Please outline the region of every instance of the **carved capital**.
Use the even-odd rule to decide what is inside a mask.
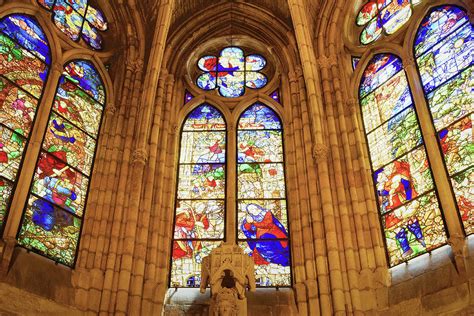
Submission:
[[[415,67],[416,65],[416,60],[411,56],[409,56],[403,59],[404,70],[405,69],[412,67]]]
[[[320,162],[324,161],[328,159],[329,152],[329,148],[325,144],[319,143],[318,143],[313,145],[313,149],[312,154],[313,152],[313,158],[316,162]]]
[[[337,66],[337,58],[334,56],[328,56],[330,57],[325,56],[321,56],[317,61],[318,66],[322,68],[328,68],[333,66]]]
[[[179,133],[179,129],[178,125],[175,125],[171,126],[170,130],[170,134],[173,135],[177,135],[175,134]]]
[[[146,164],[148,158],[148,154],[145,148],[139,148],[135,150],[132,155],[132,163]]]
[[[143,67],[144,63],[143,59],[138,59],[134,60],[128,60],[126,64],[126,69],[129,71],[134,72],[141,71]]]
[[[117,111],[117,107],[113,104],[109,104],[106,109],[106,114],[110,116],[114,116],[115,115]]]
[[[345,114],[348,115],[353,115],[355,112],[356,114],[356,109],[358,105],[358,102],[354,99],[351,98],[346,101]]]
[[[302,69],[298,67],[296,67],[294,71],[289,73],[289,78],[290,82],[297,82],[303,75]]]

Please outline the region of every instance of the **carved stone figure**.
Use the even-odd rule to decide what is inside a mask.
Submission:
[[[214,249],[208,257],[203,258],[201,270],[201,285],[200,287],[201,293],[205,293],[206,288],[209,283],[211,290],[211,302],[209,312],[210,315],[215,316],[247,315],[247,304],[245,291],[248,287],[250,291],[255,291],[256,287],[254,273],[254,264],[251,258],[243,253],[242,249],[236,245],[228,244],[224,244]]]

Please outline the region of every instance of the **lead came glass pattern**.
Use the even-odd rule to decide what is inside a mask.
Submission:
[[[412,98],[401,60],[397,56],[389,54],[377,54],[369,63],[362,77],[359,92],[361,110],[370,153],[372,173],[390,266],[394,266],[445,244],[447,240],[444,224],[440,209],[428,160]]]
[[[474,163],[473,123],[474,115],[474,95],[473,54],[474,48],[473,33],[473,27],[466,12],[456,6],[440,6],[432,9],[423,20],[415,38],[414,51],[428,106],[430,110],[440,146],[456,198],[459,211],[467,234],[474,234],[474,198],[473,194],[474,178],[472,170]]]
[[[388,35],[393,34],[406,24],[412,15],[413,11],[413,7],[421,2],[421,0],[370,0],[362,6],[356,18],[356,24],[363,27],[360,37],[360,42],[365,45],[369,44],[377,40],[384,34]]]
[[[77,60],[71,62],[64,67],[64,72],[60,78],[42,145],[28,199],[17,238],[20,245],[68,266],[74,266],[86,204],[87,197],[102,115],[105,104],[105,91],[100,76],[95,68],[89,61]]]
[[[106,31],[108,28],[107,22],[105,17],[101,11],[88,4],[88,0],[76,0],[72,1],[68,0],[37,0],[38,3],[44,8],[51,12],[53,21],[57,28],[71,39],[77,42],[81,38],[91,47],[97,50],[101,49],[103,40],[100,32]]]
[[[13,14],[0,19],[0,151],[0,233],[2,232],[10,204],[14,187],[17,180],[22,161],[29,139],[36,113],[49,72],[51,60],[51,56],[47,39],[39,24],[33,17],[27,15]]]
[[[216,108],[204,103],[192,111],[184,122],[181,135],[178,180],[172,248],[172,265],[170,283],[170,287],[199,287],[201,279],[200,273],[202,259],[210,254],[211,250],[217,247],[224,238],[225,226],[226,151],[226,125],[222,115]]]
[[[198,87],[204,90],[213,90],[217,88],[220,95],[224,97],[233,98],[241,96],[245,93],[245,88],[258,89],[264,87],[267,83],[267,77],[260,72],[266,65],[266,61],[264,57],[259,55],[254,54],[245,56],[243,50],[238,47],[226,47],[221,51],[219,56],[205,56],[199,59],[198,63],[198,67],[202,72],[197,79],[196,83]]]
[[[237,135],[237,175],[238,197],[237,207],[238,243],[254,261],[257,285],[261,287],[291,286],[290,251],[290,244],[288,232],[288,222],[286,196],[282,128],[280,119],[272,109],[260,103],[256,103],[247,109],[239,119]]]

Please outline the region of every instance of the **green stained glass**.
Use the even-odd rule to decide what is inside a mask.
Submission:
[[[223,164],[198,164],[194,165],[181,165],[179,169],[178,199],[223,199],[225,194],[225,168]]]
[[[18,242],[24,247],[38,252],[56,261],[64,264],[70,266],[74,265],[76,251],[80,233],[82,221],[70,213],[63,210],[48,201],[30,196],[23,220],[22,225],[18,234]]]
[[[285,198],[285,185],[283,164],[279,163],[257,164],[259,163],[243,163],[238,165],[238,199],[252,199],[275,198]]]
[[[461,218],[462,219],[466,234],[472,234],[474,231],[474,186],[471,184],[474,183],[474,168],[470,168],[459,174],[451,178],[451,180],[456,198]]]
[[[238,162],[283,162],[282,132],[278,130],[268,130],[264,131],[258,130],[250,130],[246,131],[238,131]]]
[[[374,171],[394,159],[406,153],[406,152],[422,143],[421,133],[413,106],[409,108],[392,118],[387,122],[367,135],[372,163]]]
[[[387,214],[382,217],[383,227],[385,231],[385,237],[390,260],[390,265],[393,266],[403,262],[434,249],[446,243],[447,238],[443,221],[436,196],[434,192],[422,196],[407,204]]]
[[[12,183],[5,179],[0,177],[0,231],[3,226],[5,222],[11,197],[12,197],[13,185]]]

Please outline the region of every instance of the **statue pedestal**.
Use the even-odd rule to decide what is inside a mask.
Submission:
[[[250,257],[244,254],[241,248],[234,244],[224,244],[214,249],[208,257],[203,258],[201,272],[202,279],[201,282],[201,293],[204,293],[208,283],[211,289],[211,299],[209,313],[210,316],[234,316],[247,315],[247,301],[245,293],[247,288],[251,291],[255,291],[254,263]]]

